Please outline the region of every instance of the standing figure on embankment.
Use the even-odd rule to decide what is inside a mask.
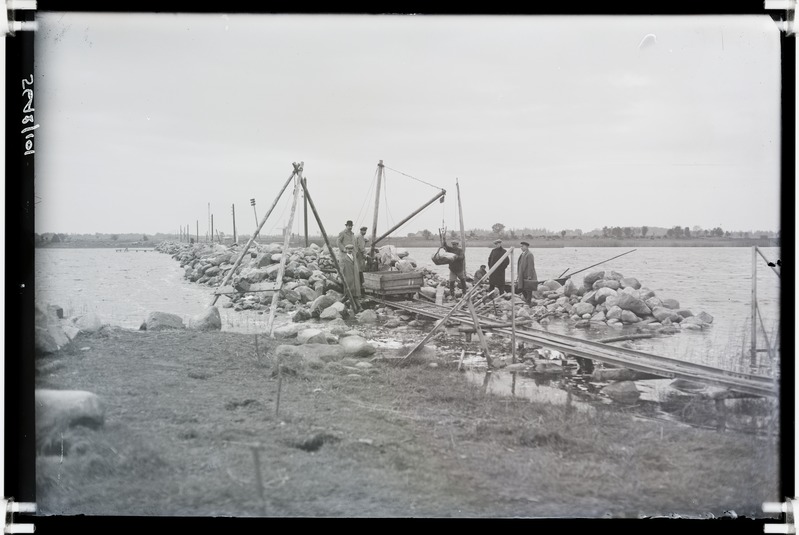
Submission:
[[[517,267],[518,278],[517,285],[522,294],[527,305],[531,305],[532,292],[537,290],[537,275],[536,273],[533,254],[529,250],[529,242],[522,241],[520,244],[522,252],[519,257]]]
[[[354,238],[355,252],[358,264],[360,275],[360,281],[362,285],[364,281],[363,277],[363,273],[366,269],[367,265],[367,260],[366,245],[369,240],[366,238],[367,226],[362,226],[359,233]]]
[[[509,263],[509,259],[505,258],[499,266],[489,277],[489,293],[495,288],[497,288],[501,296],[505,291],[505,271]],[[492,268],[507,251],[507,250],[502,247],[502,239],[497,239],[493,241],[494,247],[491,252],[488,259],[488,264],[489,270]]]
[[[345,284],[349,289],[353,299],[356,301],[353,305],[357,305],[357,301],[361,295],[361,290],[360,271],[357,258],[355,252],[355,246],[352,244],[347,244],[340,256],[340,265]],[[345,299],[349,298],[344,288]]]
[[[355,236],[352,231],[353,223],[350,219],[345,224],[345,229],[340,232],[338,236],[336,241],[336,245],[339,250],[340,254],[344,254],[345,246],[349,244],[355,245]]]

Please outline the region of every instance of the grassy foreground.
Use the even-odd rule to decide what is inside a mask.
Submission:
[[[37,360],[37,388],[84,389],[98,394],[107,408],[105,425],[99,429],[73,428],[59,436],[37,436],[37,501],[40,514],[313,517],[628,517],[669,515],[723,515],[727,509],[752,517],[763,516],[760,507],[763,501],[778,501],[777,440],[637,419],[618,406],[598,404],[590,411],[485,394],[479,385],[469,384],[457,370],[457,360],[429,347],[407,367],[379,359],[347,359],[314,367],[286,365],[278,375],[273,350],[279,342],[254,335],[230,333],[140,332],[106,327],[94,335],[80,335],[69,349]],[[405,355],[400,350],[379,350],[378,357]]]

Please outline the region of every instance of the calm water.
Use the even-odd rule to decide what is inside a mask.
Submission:
[[[647,248],[636,251],[576,275],[573,282],[580,284],[584,275],[599,269],[613,270],[637,279],[661,298],[672,298],[695,313],[705,311],[714,317],[713,327],[705,331],[686,331],[667,338],[635,341],[632,347],[644,351],[735,369],[749,358],[742,358],[742,349],[748,349],[750,327],[752,282],[752,250],[748,248]],[[209,306],[212,296],[210,288],[185,281],[179,263],[166,254],[155,252],[117,252],[113,249],[36,249],[36,302],[61,305],[68,316],[94,312],[103,322],[130,328],[138,328],[151,310],[177,314],[186,320]],[[567,275],[630,250],[618,248],[532,248],[539,278],[555,278],[569,267]],[[779,277],[758,257],[757,296],[766,329],[775,336],[779,328]],[[244,332],[264,332],[268,315],[251,311],[237,312],[220,306],[224,330]],[[434,266],[431,259],[436,248],[408,248],[410,255],[419,265],[446,276],[447,266]],[[488,260],[489,248],[467,250],[467,269],[471,273]],[[601,331],[571,330],[553,323],[549,330],[591,338],[617,335],[619,331]],[[780,252],[778,248],[760,249],[769,260],[777,261]],[[224,304],[228,298],[220,297],[218,305]],[[764,347],[759,330],[759,347]],[[505,276],[510,279],[509,267]]]

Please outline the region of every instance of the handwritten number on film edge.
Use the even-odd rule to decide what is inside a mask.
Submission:
[[[33,89],[28,87],[33,85],[33,76],[31,73],[29,80],[23,79],[22,82],[22,96],[29,98],[23,109],[23,114],[25,114],[22,120],[22,126],[34,122],[34,118],[33,113],[36,109],[32,107],[33,101]],[[24,155],[30,155],[35,153],[33,140],[34,136],[34,130],[41,125],[36,124],[33,126],[28,126],[23,128],[21,132],[25,137],[25,150]]]

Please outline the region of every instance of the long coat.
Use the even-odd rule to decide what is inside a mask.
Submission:
[[[355,245],[355,234],[351,231],[346,228],[339,233],[336,241],[336,245],[342,255],[345,251],[345,246],[349,244]]]
[[[537,280],[537,275],[536,273],[533,254],[529,250],[522,252],[518,259],[517,267],[518,279],[517,285],[519,289],[529,289],[536,290],[537,283],[532,283],[530,288],[525,287],[525,280]]]
[[[355,254],[351,257],[345,253],[342,253],[339,258],[341,268],[345,281],[351,292],[353,297],[357,298],[361,297],[360,271]],[[346,289],[344,289],[345,297],[346,295]]]
[[[366,267],[366,238],[359,233],[354,237],[355,255],[358,261],[358,266],[360,271],[363,272]]]
[[[489,281],[490,285],[497,286],[504,289],[505,281],[505,271],[509,263],[509,259],[505,258],[499,266],[489,277]],[[488,265],[489,269],[508,251],[500,246],[492,249],[488,259]]]

